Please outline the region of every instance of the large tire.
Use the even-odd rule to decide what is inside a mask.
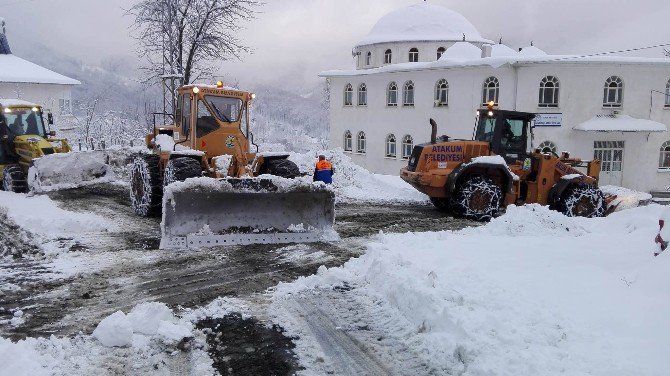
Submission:
[[[27,179],[26,175],[21,168],[17,165],[9,165],[3,170],[2,179],[2,187],[4,191],[19,193],[23,193],[27,192],[28,188]]]
[[[130,194],[131,204],[136,214],[145,217],[156,216],[161,215],[163,190],[160,171],[160,156],[153,154],[136,156],[133,162],[130,174],[131,189]]]
[[[300,171],[297,165],[293,162],[287,159],[274,159],[266,162],[266,169],[269,174],[285,178],[292,179],[300,176]]]
[[[588,218],[603,217],[606,211],[606,204],[603,192],[597,187],[583,183],[577,183],[568,187],[557,201],[552,207],[554,209],[569,217],[584,217]]]
[[[448,198],[444,198],[430,197],[431,202],[435,207],[441,211],[445,212],[449,212],[451,208],[450,207],[450,202]]]
[[[186,179],[198,177],[202,177],[202,167],[200,162],[194,158],[186,157],[178,157],[168,161],[165,171],[164,180],[163,178],[164,187],[172,183],[185,181]]]
[[[491,219],[498,211],[501,205],[503,195],[501,187],[489,178],[482,176],[475,176],[469,178],[458,185],[451,199],[451,206],[454,214],[470,219],[481,221],[486,221]]]

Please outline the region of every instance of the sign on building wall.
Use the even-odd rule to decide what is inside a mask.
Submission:
[[[562,113],[537,113],[534,122],[536,127],[558,127],[562,126]]]

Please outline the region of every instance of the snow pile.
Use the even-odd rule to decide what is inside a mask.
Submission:
[[[2,191],[0,195],[0,209],[6,210],[8,218],[29,232],[49,237],[58,237],[64,234],[78,234],[105,231],[117,231],[117,225],[108,219],[94,214],[72,212],[59,208],[49,197],[38,195],[32,196]]]
[[[135,334],[141,334],[151,336],[158,336],[167,344],[177,344],[185,338],[192,337],[193,326],[182,323],[178,323],[171,310],[163,303],[150,302],[141,304],[133,308],[129,314],[125,315],[122,311],[118,311],[102,320],[94,331],[93,336],[102,344],[107,347],[123,347],[132,345]]]
[[[483,227],[468,228],[463,230],[463,234],[476,234],[517,237],[520,236],[545,236],[550,237],[573,236],[582,236],[589,233],[587,229],[589,219],[579,218],[570,218],[556,211],[551,210],[547,207],[536,204],[521,206],[511,205],[507,207],[505,215],[495,218],[487,225]]]
[[[581,131],[614,132],[663,132],[667,131],[667,127],[664,124],[650,120],[634,118],[628,115],[597,115],[597,116],[572,128]]]
[[[316,153],[291,153],[289,159],[296,163],[302,172],[306,173],[310,179],[314,172],[318,155],[323,154],[332,163],[335,172],[332,187],[335,191],[337,203],[346,203],[359,202],[385,204],[420,203],[427,203],[428,197],[417,191],[398,176],[374,174],[354,163],[349,156],[344,153],[342,149],[338,149]]]
[[[211,360],[205,351],[207,346],[204,335],[194,330],[191,319],[196,319],[191,312],[189,317],[177,319],[166,305],[159,303],[144,303],[137,306],[127,315],[119,311],[102,320],[91,336],[82,334],[71,338],[30,338],[14,343],[0,336],[0,375],[30,376],[53,375],[98,375],[107,372],[111,374],[156,375],[181,375],[208,376],[214,374]],[[180,350],[178,344],[184,340],[194,341],[193,346]],[[202,308],[202,312],[220,312],[214,304],[208,311]],[[140,334],[136,329],[145,324],[141,330],[152,334]],[[229,304],[225,301],[216,304]],[[188,352],[180,355],[181,351]]]
[[[608,186],[601,186],[600,188],[606,196],[612,195],[612,196],[616,195],[618,197],[610,204],[617,207],[617,211],[628,209],[650,203],[652,198],[651,194],[616,186],[606,185]]]
[[[0,359],[1,369],[0,374],[4,375],[21,376],[46,376],[51,374],[49,365],[43,361],[43,357],[34,347],[31,342],[22,341],[15,344],[9,340],[0,337]]]
[[[30,187],[39,192],[74,188],[85,185],[110,182],[115,180],[114,172],[108,164],[108,157],[104,151],[83,151],[81,152],[59,153],[49,155],[35,159],[29,170],[28,177],[28,182]]]
[[[101,321],[93,332],[93,336],[102,344],[107,347],[123,347],[132,345],[133,333],[133,329],[127,316],[121,311],[118,311],[107,317]]]
[[[328,307],[341,310],[333,313],[334,321],[347,316],[359,327],[366,327],[373,333],[412,351],[407,357],[418,357],[437,374],[492,375],[665,375],[670,364],[665,350],[670,336],[670,325],[666,325],[670,310],[670,273],[670,254],[653,258],[654,240],[662,208],[656,205],[628,210],[600,219],[560,218],[544,208],[533,206],[510,209],[507,214],[479,229],[454,232],[381,235],[362,257],[351,260],[340,268],[321,268],[316,275],[278,286],[273,294],[272,313],[276,322],[288,330],[288,334],[301,336],[296,350],[308,367],[320,368],[315,353],[322,357],[329,351],[320,345],[307,324],[296,318],[293,308],[306,296],[335,297]]]

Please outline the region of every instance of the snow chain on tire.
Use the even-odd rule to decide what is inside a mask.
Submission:
[[[201,163],[196,159],[188,157],[178,157],[168,161],[165,171],[163,182],[164,187],[172,183],[184,181],[187,179],[202,176],[202,170]]]
[[[139,155],[134,159],[130,175],[131,188],[130,192],[131,204],[135,212],[139,215],[145,217],[160,215],[162,208],[162,184],[159,164],[160,160],[160,156],[153,154],[147,155]]]
[[[492,179],[482,176],[475,176],[466,180],[458,186],[451,200],[451,205],[454,213],[463,217],[480,221],[490,220],[498,211],[502,202],[502,190]]]
[[[11,192],[20,193],[24,193],[28,191],[27,179],[26,175],[20,167],[16,165],[10,165],[5,167],[3,171],[2,178],[2,186],[3,190]]]
[[[605,216],[606,206],[603,192],[597,187],[583,183],[573,184],[565,190],[558,202],[555,206],[558,211],[569,217],[584,217],[588,218],[601,217]]]

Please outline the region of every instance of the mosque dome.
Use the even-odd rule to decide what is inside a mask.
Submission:
[[[478,43],[493,43],[492,41],[484,39],[474,25],[467,20],[464,16],[452,10],[425,2],[396,10],[381,18],[366,37],[358,43],[356,47],[381,43],[431,41],[464,41]]]

